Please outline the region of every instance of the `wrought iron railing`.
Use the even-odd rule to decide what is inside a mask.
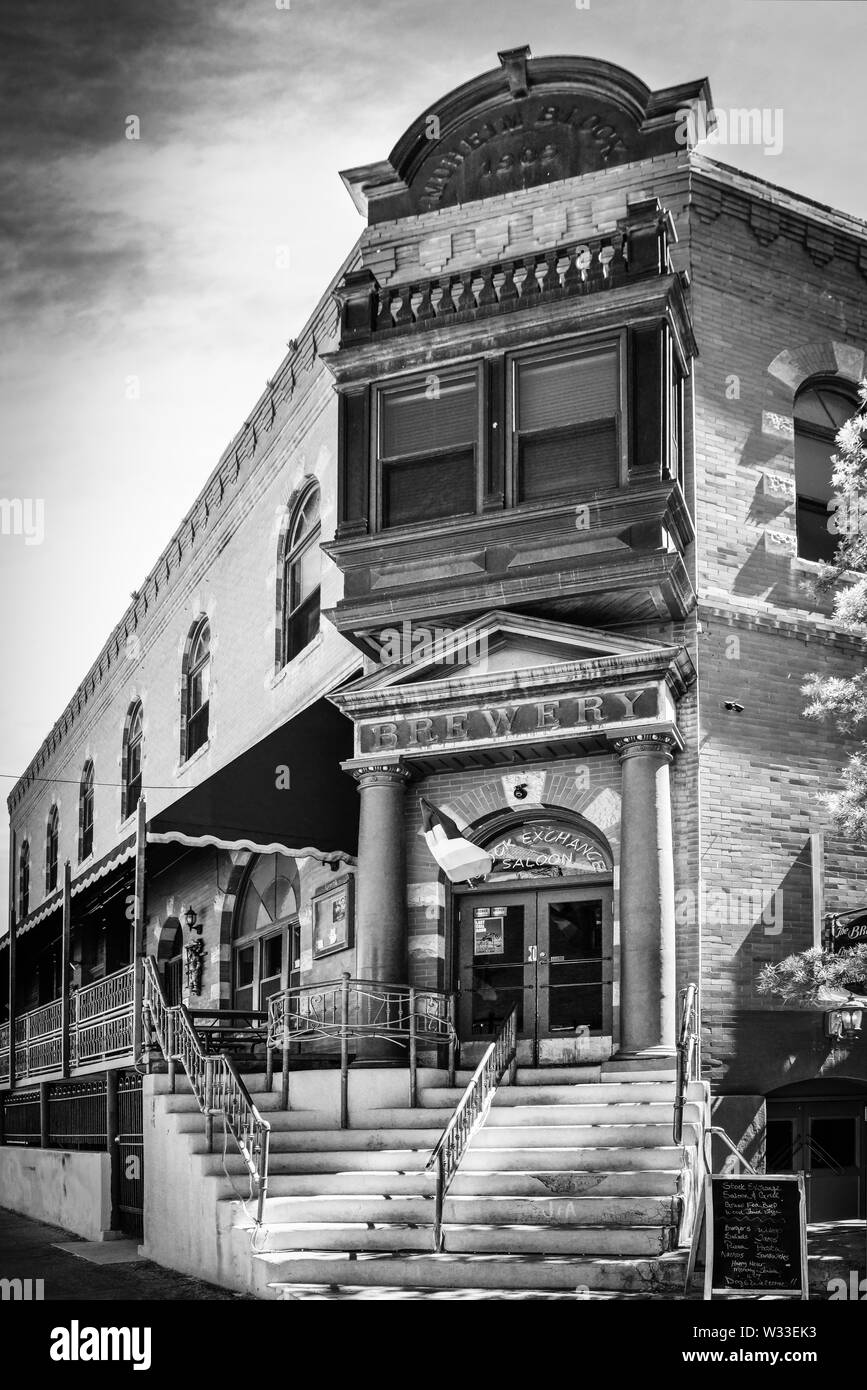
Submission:
[[[201,1044],[188,1010],[182,1005],[169,1005],[164,994],[155,959],[146,956],[143,963],[143,1024],[149,1024],[169,1065],[170,1076],[174,1079],[174,1065],[180,1061],[189,1080],[194,1095],[204,1116],[208,1151],[212,1152],[214,1119],[221,1115],[225,1126],[237,1145],[257,1191],[257,1223],[261,1224],[267,1191],[270,1136],[270,1124],[261,1115],[231,1060],[224,1054],[208,1055]]]
[[[10,1026],[8,1022],[0,1025],[0,1083],[4,1082],[8,1083],[10,1075]]]
[[[437,990],[354,979],[346,972],[340,979],[288,989],[272,996],[269,1002],[268,1037],[268,1077],[271,1084],[276,1050],[282,1053],[283,1108],[288,1108],[288,1086],[289,1064],[294,1051],[339,1053],[341,1073],[341,1128],[348,1128],[348,1073],[351,1042],[377,1039],[406,1050],[409,1069],[410,1106],[415,1108],[418,1102],[418,1049],[426,1044],[448,1046],[449,1085],[454,1083],[457,1038],[454,1024],[455,1010],[454,995]]]
[[[683,1117],[689,1084],[698,1078],[698,987],[692,982],[681,993],[681,1012],[677,1046],[677,1068],[673,1123],[673,1141],[675,1145],[681,1145],[683,1132]]]
[[[426,1171],[436,1170],[436,1186],[434,1229],[434,1250],[438,1253],[443,1249],[443,1212],[446,1195],[472,1137],[484,1121],[498,1085],[505,1072],[510,1069],[514,1080],[517,1051],[517,1004],[503,1022],[476,1069],[450,1121],[439,1140],[426,1166]]]
[[[102,979],[73,992],[70,1002],[70,1063],[79,1066],[131,1053],[133,1049],[133,1014],[134,966],[128,966]]]
[[[14,1030],[15,1042],[15,1077],[31,1077],[60,1069],[62,1048],[61,1015],[61,1002],[57,1000],[16,1017]]]

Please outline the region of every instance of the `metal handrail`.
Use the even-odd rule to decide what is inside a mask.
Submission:
[[[436,1188],[434,1230],[434,1251],[439,1254],[443,1247],[443,1213],[445,1197],[471,1139],[484,1120],[500,1080],[507,1069],[514,1071],[517,1052],[517,1005],[514,1005],[478,1065],[459,1102],[452,1117],[436,1145],[424,1171],[436,1168]]]
[[[193,1093],[205,1117],[206,1138],[209,1152],[213,1152],[213,1122],[215,1116],[222,1115],[227,1132],[231,1133],[257,1189],[257,1225],[262,1223],[267,1186],[271,1126],[259,1112],[235,1066],[225,1054],[206,1054],[197,1035],[188,1009],[182,1005],[168,1005],[154,958],[149,956],[143,959],[143,1022],[148,1020],[169,1065],[169,1072],[173,1084],[175,1062],[180,1061],[189,1079]]]
[[[690,1082],[696,1079],[695,1070],[698,1036],[698,989],[692,982],[681,993],[681,1011],[680,1026],[677,1043],[677,1074],[672,1131],[674,1145],[681,1145],[683,1132],[683,1118],[687,1090]]]
[[[454,1085],[457,1042],[454,995],[436,989],[353,978],[346,972],[338,979],[284,989],[271,996],[268,1003],[267,1074],[269,1088],[273,1080],[274,1051],[282,1050],[282,1109],[288,1109],[289,1062],[293,1046],[303,1043],[339,1043],[341,1078],[341,1128],[348,1128],[348,1076],[350,1039],[382,1039],[407,1049],[411,1108],[418,1104],[418,1043],[448,1043],[449,1084]]]

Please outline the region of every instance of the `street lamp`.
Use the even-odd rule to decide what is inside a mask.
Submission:
[[[862,1024],[863,1010],[856,1003],[842,1005],[836,1009],[828,1011],[825,1015],[825,1028],[826,1036],[838,1040],[855,1038],[860,1032]]]

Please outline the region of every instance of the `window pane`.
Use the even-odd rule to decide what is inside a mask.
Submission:
[[[855,412],[856,406],[851,398],[832,389],[819,387],[803,392],[795,401],[794,416],[795,420],[811,424],[815,427],[835,433]]]
[[[290,608],[294,609],[320,585],[321,557],[318,544],[312,544],[290,564]]]
[[[383,393],[381,397],[381,452],[383,457],[396,457],[422,453],[437,449],[470,444],[477,439],[477,394],[476,379],[456,381],[440,381],[436,397],[430,399],[427,393],[431,388],[422,384],[406,390]]]
[[[261,973],[263,978],[269,978],[280,974],[282,963],[282,952],[283,940],[282,933],[267,937],[262,944],[262,968]]]
[[[237,951],[235,959],[235,979],[236,987],[242,987],[252,984],[254,976],[254,946],[248,946]]]
[[[382,480],[383,492],[383,525],[396,526],[438,518],[474,513],[476,504],[475,458],[473,449],[442,458],[422,459],[411,463],[387,464],[383,466]]]
[[[796,523],[798,555],[806,560],[832,562],[840,537],[828,531],[828,512],[824,502],[815,502],[806,498],[798,497],[796,509]]]
[[[618,451],[616,424],[614,418],[603,422],[520,438],[518,458],[518,501],[523,502],[555,497],[586,495],[589,490],[614,485],[617,480]]]
[[[619,407],[618,374],[618,354],[614,347],[592,355],[567,357],[520,363],[518,369],[518,417],[520,430],[549,429],[556,426],[599,420],[615,415]]]

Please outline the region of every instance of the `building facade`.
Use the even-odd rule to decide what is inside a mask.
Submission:
[[[699,988],[702,1073],[711,1086],[714,1120],[758,1167],[807,1173],[811,1217],[865,1216],[865,1038],[826,1037],[823,1014],[780,1008],[756,991],[760,967],[822,942],[826,918],[865,906],[865,853],[832,834],[819,795],[838,784],[843,740],[804,719],[802,685],[812,671],[852,676],[864,665],[863,641],[837,628],[815,577],[834,545],[828,526],[833,433],[855,409],[867,342],[867,227],[707,157],[694,149],[684,112],[713,109],[706,80],[655,92],[618,67],[581,58],[533,58],[522,48],[423,111],[386,159],[342,175],[365,223],[359,241],[11,796],[13,902],[5,950],[7,1017],[0,1041],[8,1139],[45,1132],[53,1085],[134,1073],[142,956],[153,957],[169,1004],[242,1017],[343,978],[452,997],[461,1064],[471,1070],[515,1008],[518,1067],[580,1069],[587,1080],[666,1070],[674,1061],[683,991]],[[423,837],[422,798],[492,858],[483,878],[451,883]],[[394,1037],[352,1044],[357,1066],[400,1062]],[[30,1096],[32,1118],[9,1123],[16,1092]],[[301,1046],[292,1066],[323,1065]]]

